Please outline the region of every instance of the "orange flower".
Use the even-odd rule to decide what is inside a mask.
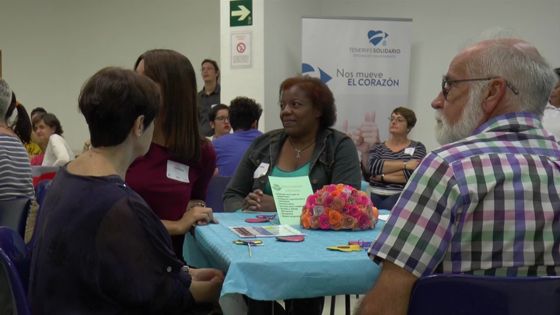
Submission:
[[[353,229],[356,224],[356,220],[352,217],[347,215],[343,217],[342,224],[342,228],[347,229]]]
[[[326,185],[308,198],[301,215],[301,223],[304,228],[319,229],[331,229],[336,230],[345,229],[352,230],[373,228],[378,216],[378,209],[373,207],[368,194],[364,192],[357,190],[350,186],[342,184]]]
[[[379,215],[378,208],[376,207],[372,207],[373,218],[376,218],[377,219]]]
[[[329,220],[329,224],[332,226],[339,224],[339,225],[341,224],[342,216],[340,212],[336,211],[330,211],[328,212]]]
[[[306,227],[307,229],[311,227],[311,216],[309,215],[305,215],[301,217],[301,223],[305,229]]]

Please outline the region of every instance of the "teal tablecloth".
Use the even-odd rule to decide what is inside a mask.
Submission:
[[[188,234],[184,247],[185,259],[189,264],[199,267],[211,267],[223,270],[226,276],[221,293],[222,297],[229,294],[244,294],[256,300],[276,300],[347,294],[363,294],[371,288],[376,280],[380,271],[379,267],[369,259],[365,250],[358,252],[342,252],[326,250],[327,246],[343,245],[352,240],[373,241],[377,237],[384,222],[380,220],[374,230],[349,232],[345,231],[317,231],[296,227],[306,234],[305,241],[300,243],[277,242],[274,238],[261,238],[265,245],[252,248],[252,257],[249,256],[247,247],[232,244],[238,238],[227,226],[251,225],[243,221],[247,218],[255,217],[255,213],[216,213],[215,216],[221,223],[196,227],[195,238]]]

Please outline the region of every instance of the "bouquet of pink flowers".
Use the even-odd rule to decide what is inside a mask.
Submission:
[[[369,197],[366,193],[344,184],[330,184],[323,187],[308,197],[301,216],[301,224],[305,229],[339,230],[343,229],[348,230],[358,230],[373,229],[378,219],[378,209],[374,207]]]

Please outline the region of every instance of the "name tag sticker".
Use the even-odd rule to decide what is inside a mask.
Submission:
[[[269,167],[269,163],[266,163],[262,162],[257,168],[254,172],[253,177],[255,179],[259,178],[265,175],[268,171]]]
[[[412,155],[411,156],[414,154],[415,150],[415,148],[413,147],[407,147],[409,148],[405,148],[404,153],[408,155]]]
[[[189,166],[184,164],[169,160],[167,162],[167,178],[174,180],[181,181],[179,182],[189,183]]]

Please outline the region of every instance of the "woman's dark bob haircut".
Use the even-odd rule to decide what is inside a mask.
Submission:
[[[131,70],[113,67],[108,67],[97,72],[84,84],[79,97],[79,108],[86,120],[90,134],[92,147],[106,147],[118,145],[126,139],[135,121],[139,116],[144,115],[144,129],[154,120],[159,111],[160,103],[160,95],[158,85],[148,77],[138,74]]]

